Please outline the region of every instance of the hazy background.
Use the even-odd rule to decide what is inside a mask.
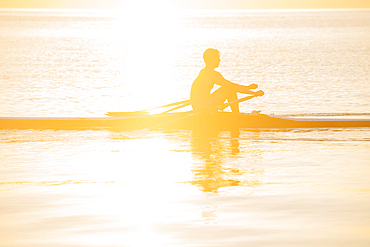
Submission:
[[[163,0],[152,1],[144,0],[74,0],[35,0],[31,1],[27,0],[0,0],[0,8],[130,8],[137,5],[143,8],[147,7],[166,8],[195,8],[218,9],[279,9],[302,8],[370,8],[370,1],[366,0],[283,0],[175,0],[177,1]]]

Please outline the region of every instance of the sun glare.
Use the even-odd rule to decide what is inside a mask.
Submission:
[[[168,95],[168,91],[173,84],[173,71],[174,57],[177,41],[179,38],[178,18],[174,11],[164,8],[172,5],[166,3],[169,1],[129,1],[127,8],[122,9],[119,22],[116,27],[117,39],[121,42],[123,49],[122,54],[124,62],[123,69],[124,71],[122,80],[126,82],[131,92],[137,95],[141,95],[141,99],[138,108],[147,106],[149,104],[141,100],[145,98],[151,105],[161,103],[158,99],[163,99],[164,95]]]
[[[183,200],[193,192],[191,187],[178,186],[178,181],[189,181],[193,177],[189,167],[191,157],[184,155],[182,161],[178,160],[180,154],[170,151],[179,146],[162,138],[151,138],[149,139],[138,139],[126,142],[115,143],[113,147],[119,151],[114,153],[117,160],[102,168],[101,164],[106,157],[105,152],[91,152],[94,162],[89,163],[89,172],[94,181],[112,181],[104,184],[102,191],[97,191],[95,184],[86,187],[85,196],[92,192],[101,195],[88,207],[91,211],[87,213],[109,218],[114,215],[113,224],[117,229],[128,224],[132,227],[127,231],[107,239],[98,237],[94,238],[94,244],[118,245],[124,241],[128,245],[133,247],[164,246],[171,240],[164,232],[154,227],[170,219],[171,215],[176,215],[179,206],[178,202]],[[128,161],[124,164],[122,160]]]

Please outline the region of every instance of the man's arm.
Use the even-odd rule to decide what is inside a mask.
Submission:
[[[219,85],[223,87],[227,87],[232,89],[232,90],[240,93],[256,95],[254,94],[258,93],[250,90],[258,88],[258,85],[256,84],[251,84],[247,86],[242,85],[235,83],[232,82],[224,78],[219,72],[215,71],[216,72],[212,75],[213,77],[212,79],[214,80],[215,84]]]

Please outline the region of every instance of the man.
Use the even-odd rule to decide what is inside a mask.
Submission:
[[[250,86],[245,86],[231,82],[227,80],[222,76],[220,72],[214,71],[219,65],[221,60],[219,51],[213,48],[209,48],[204,52],[203,57],[204,61],[206,64],[205,68],[201,70],[198,76],[193,83],[191,89],[191,94],[190,98],[192,106],[194,110],[205,109],[207,108],[220,106],[227,100],[229,103],[238,99],[237,93],[252,94],[250,95],[261,96],[264,94],[262,90],[254,92],[250,90],[258,88],[258,85],[254,84],[248,85]],[[239,113],[239,103],[235,103],[230,106],[233,113]],[[222,86],[211,94],[211,91],[215,84]]]

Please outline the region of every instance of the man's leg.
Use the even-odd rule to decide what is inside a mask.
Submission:
[[[207,103],[208,103],[213,106],[223,104],[226,99],[229,103],[238,99],[237,97],[237,93],[234,91],[227,89],[229,88],[224,88],[222,87],[218,89],[213,93],[212,94]],[[230,105],[230,107],[233,113],[239,113],[239,104],[237,103]]]
[[[236,92],[230,92],[230,93],[227,98],[228,102],[229,103],[238,99],[237,94]],[[233,113],[239,113],[239,103],[234,103],[230,105],[230,107]]]

